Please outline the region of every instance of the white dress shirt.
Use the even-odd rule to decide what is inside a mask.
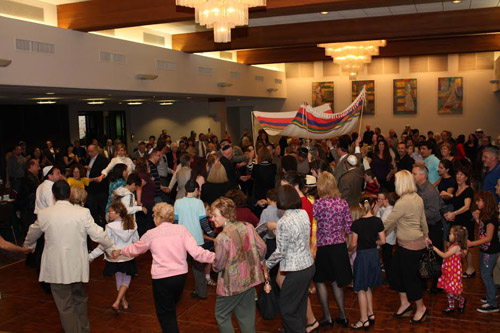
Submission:
[[[55,205],[55,199],[52,192],[52,186],[55,183],[47,179],[37,187],[34,214],[38,214],[40,210]]]

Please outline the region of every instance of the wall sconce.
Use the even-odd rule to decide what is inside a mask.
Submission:
[[[276,88],[269,88],[267,89],[266,89],[268,93],[271,93],[276,92],[279,90]]]
[[[5,59],[1,59],[0,57],[0,67],[5,67],[9,66],[12,62],[12,60]]]
[[[148,74],[137,74],[136,77],[137,79],[142,80],[156,80],[154,79],[158,78],[158,75]]]
[[[218,87],[222,88],[229,87],[230,87],[234,84],[227,82],[218,82],[217,85]]]

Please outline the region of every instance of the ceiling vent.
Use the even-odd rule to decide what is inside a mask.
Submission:
[[[124,64],[126,63],[126,56],[122,54],[111,53],[111,52],[100,51],[99,56],[99,60],[102,62],[108,62]]]
[[[230,74],[230,78],[233,79],[239,79],[241,75],[240,74],[239,72],[232,72],[231,70]]]
[[[264,76],[255,76],[255,80],[258,81],[262,81],[260,82],[264,81]]]
[[[19,50],[31,52],[50,54],[55,54],[55,44],[46,43],[35,41],[20,39],[16,39],[16,49]]]
[[[202,75],[212,75],[214,71],[212,68],[199,66],[198,69],[198,73]]]
[[[164,70],[168,70],[172,71],[176,70],[176,63],[161,60],[157,60],[156,63],[156,67],[159,69]]]

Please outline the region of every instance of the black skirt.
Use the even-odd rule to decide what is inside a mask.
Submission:
[[[377,248],[373,248],[371,249],[357,250],[356,258],[354,262],[354,282],[353,284],[355,292],[360,291],[367,291],[369,287],[372,291],[374,289],[382,284],[382,275],[380,263],[380,259],[379,254]]]
[[[111,276],[118,272],[124,273],[127,275],[132,276],[132,277],[136,275],[138,271],[136,266],[135,259],[131,259],[133,260],[122,262],[112,262],[106,261],[106,264],[103,273],[104,276]]]
[[[351,283],[353,278],[346,243],[342,243],[340,244],[335,244],[324,246],[318,246],[316,258],[315,262],[316,266],[316,271],[313,281],[319,283],[323,283],[327,281],[333,282],[337,282],[339,287],[345,286]]]

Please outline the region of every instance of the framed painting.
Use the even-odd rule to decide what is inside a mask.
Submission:
[[[334,82],[312,82],[312,107],[320,106],[327,103],[330,104],[332,112],[334,108]]]
[[[446,77],[444,78],[438,78],[438,114],[462,114],[463,110],[463,77]]]
[[[394,79],[393,84],[393,114],[417,114],[417,79]]]
[[[375,114],[375,84],[374,80],[366,80],[362,81],[352,81],[352,100],[353,102],[362,90],[364,85],[366,87],[366,103],[364,107],[363,113],[372,115]]]

